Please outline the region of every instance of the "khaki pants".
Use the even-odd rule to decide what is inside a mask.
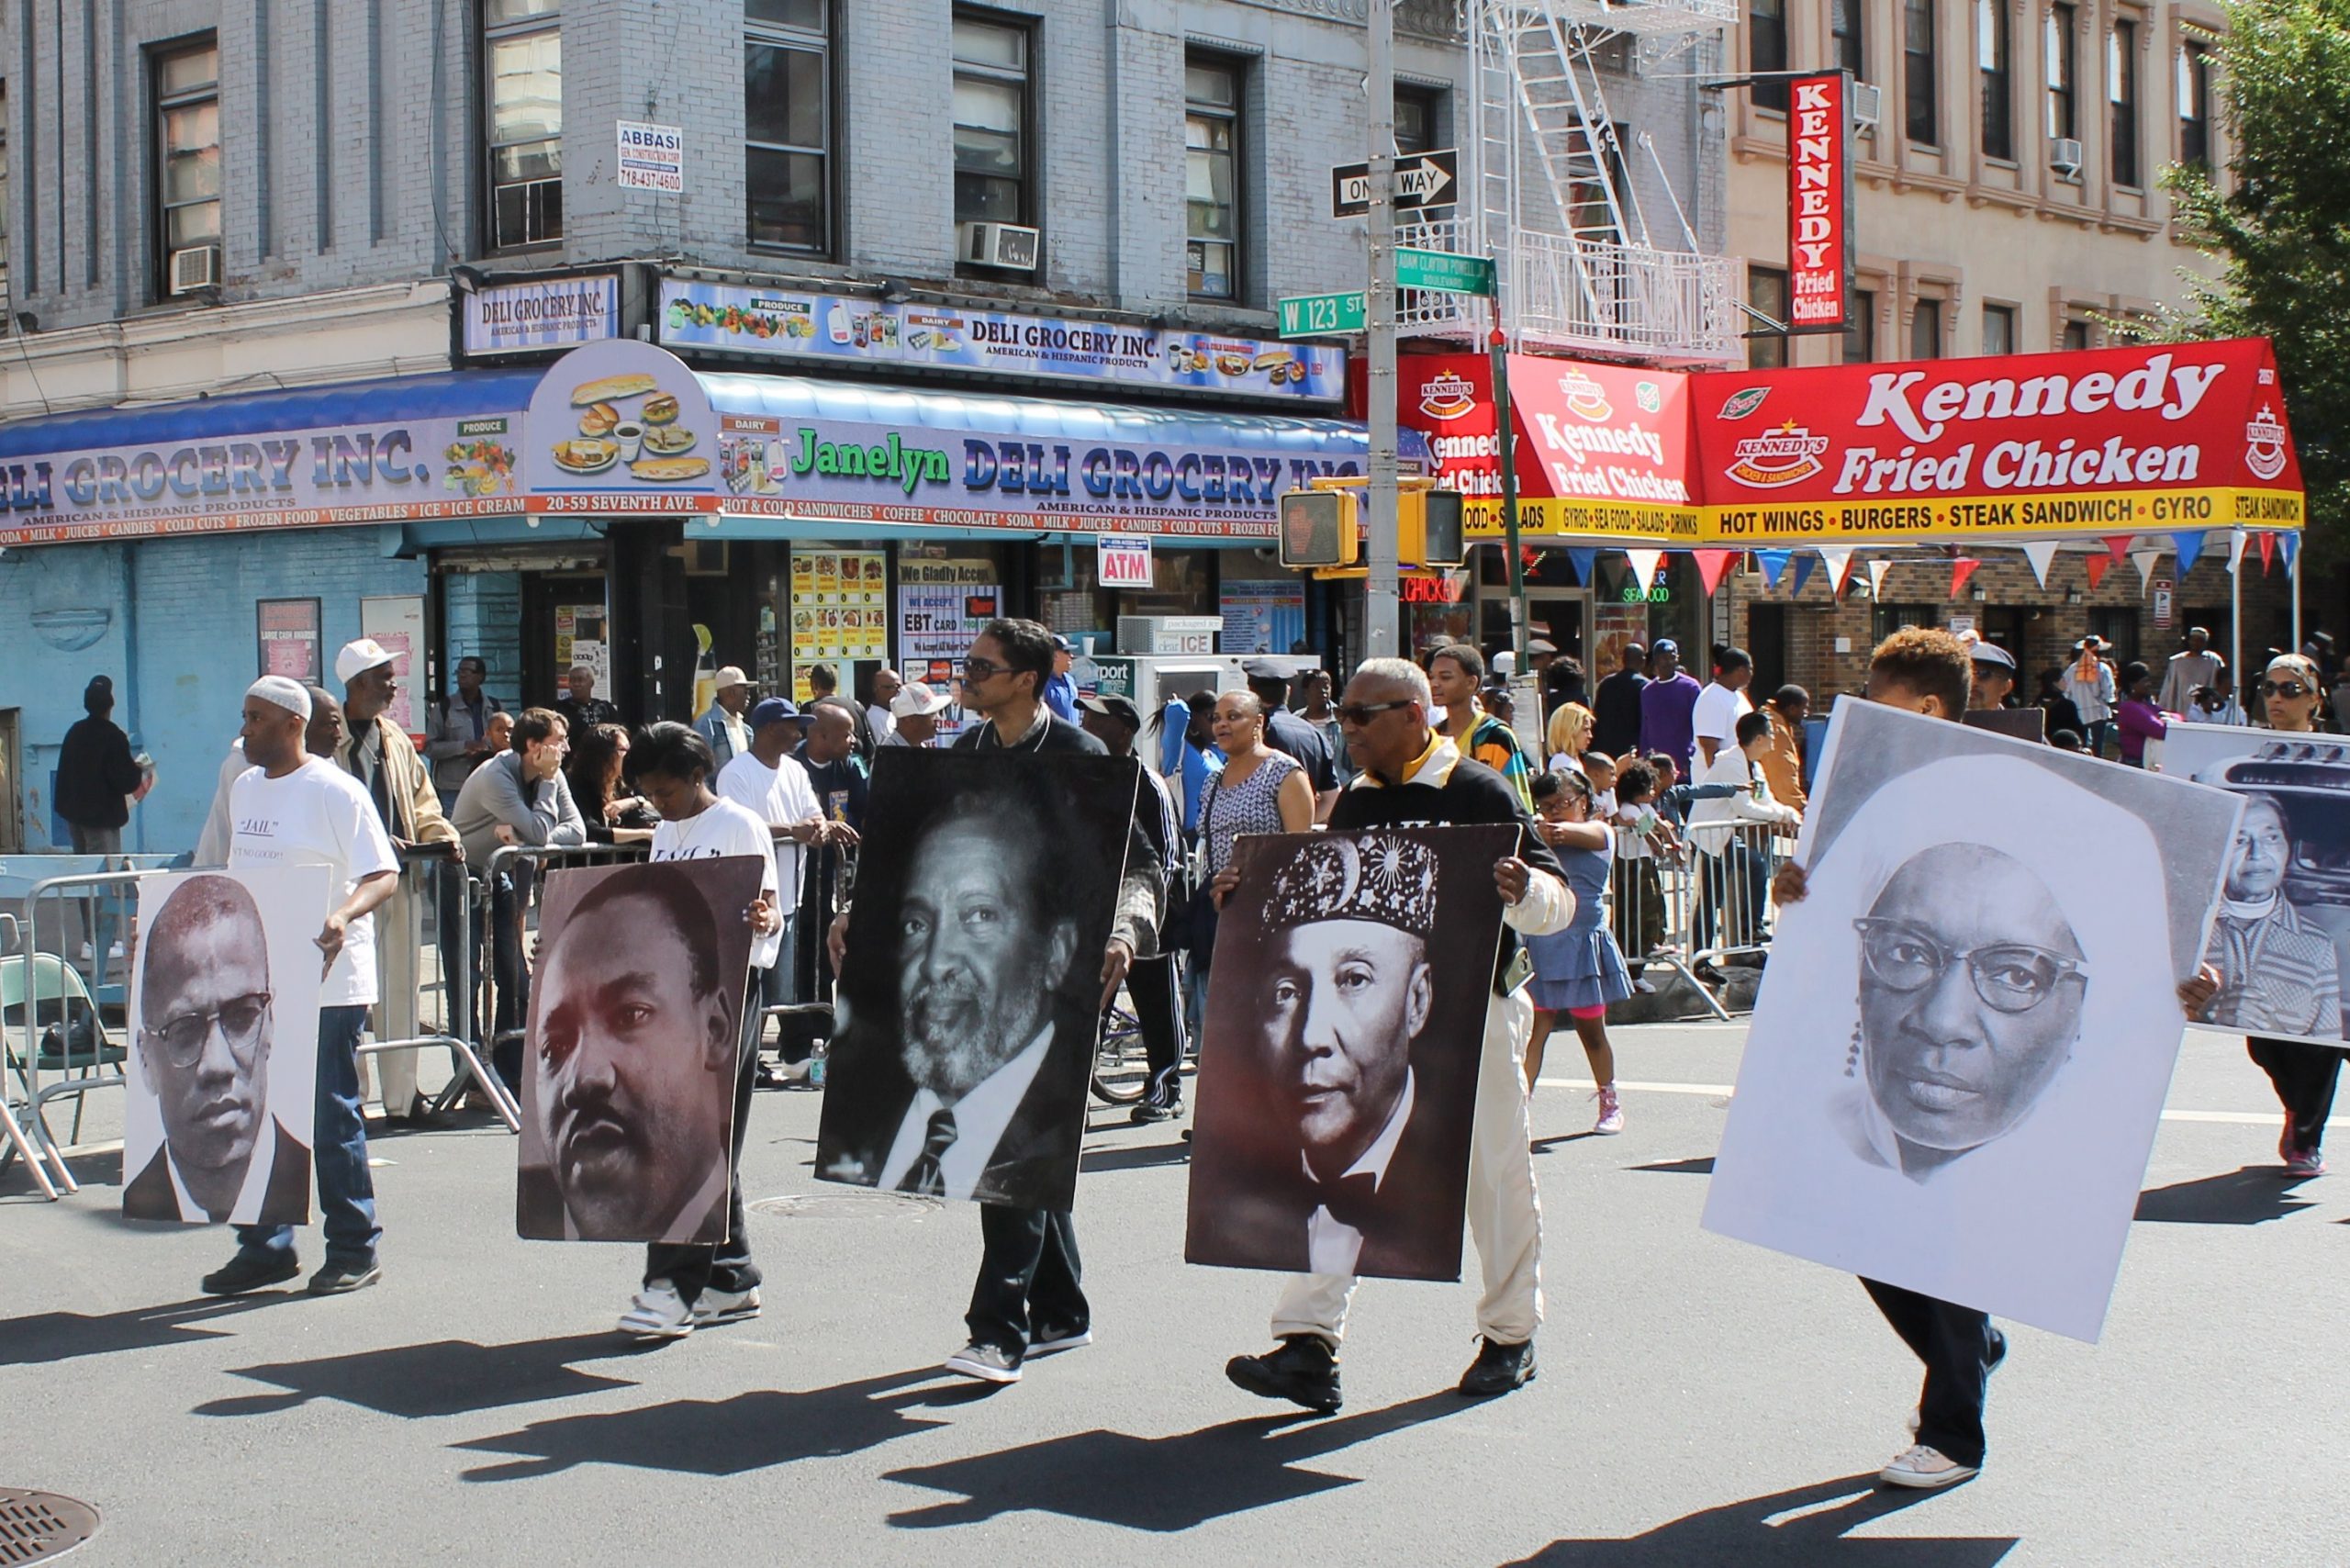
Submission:
[[[1472,1139],[1466,1215],[1483,1269],[1484,1290],[1476,1312],[1479,1330],[1493,1340],[1516,1345],[1531,1339],[1542,1316],[1539,1268],[1541,1218],[1532,1162],[1524,1061],[1535,1010],[1524,990],[1488,1000]],[[1271,1318],[1273,1335],[1315,1334],[1335,1346],[1340,1341],[1356,1282],[1354,1276],[1299,1274],[1286,1280]]]

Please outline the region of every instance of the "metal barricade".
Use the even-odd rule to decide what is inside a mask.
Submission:
[[[1695,971],[1687,945],[1691,880],[1686,848],[1666,850],[1649,844],[1633,827],[1618,826],[1610,891],[1612,930],[1628,968],[1637,979],[1651,968],[1680,975],[1716,1016],[1726,1019],[1730,1015]]]
[[[458,1069],[431,1104],[436,1111],[454,1103],[470,1083],[478,1084],[511,1133],[520,1133],[520,1107],[514,1091],[501,1082],[467,1036],[468,1002],[476,998],[474,945],[471,939],[473,895],[470,878],[454,844],[421,844],[403,851],[402,892],[375,914],[379,1002],[375,1015],[379,1029],[386,1029],[393,1015],[391,995],[395,987],[410,993],[419,1007],[426,989],[421,960],[423,912],[429,896],[433,910],[442,1009],[440,1030],[426,1033],[420,1020],[413,1030],[362,1042],[355,1054],[361,1057],[445,1046],[457,1058]],[[453,911],[461,930],[448,930]]]
[[[1772,920],[1776,911],[1769,890],[1778,864],[1794,842],[1778,824],[1753,822],[1695,823],[1684,831],[1688,846],[1684,901],[1687,920],[1680,940],[1695,978],[1707,986],[1709,998],[1728,987],[1718,971],[1721,966],[1757,968],[1769,952]]]

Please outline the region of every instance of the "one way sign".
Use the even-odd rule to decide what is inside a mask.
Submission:
[[[1444,207],[1457,204],[1458,150],[1448,149],[1399,156],[1395,162],[1395,207],[1402,209]],[[1370,207],[1370,174],[1367,162],[1332,167],[1333,217],[1341,218],[1365,215]]]

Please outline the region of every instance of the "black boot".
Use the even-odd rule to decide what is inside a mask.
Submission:
[[[1464,1396],[1482,1397],[1505,1394],[1533,1380],[1537,1374],[1536,1360],[1531,1340],[1516,1344],[1505,1344],[1488,1338],[1483,1338],[1478,1357],[1459,1381],[1458,1392]]]
[[[1316,1334],[1282,1335],[1280,1346],[1263,1356],[1233,1358],[1226,1365],[1227,1378],[1240,1388],[1266,1398],[1284,1399],[1318,1413],[1333,1414],[1342,1406],[1337,1350]]]

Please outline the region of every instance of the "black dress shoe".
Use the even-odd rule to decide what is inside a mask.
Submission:
[[[308,1282],[308,1293],[314,1295],[346,1294],[377,1283],[381,1277],[380,1266],[371,1260],[330,1260]]]
[[[1533,1380],[1537,1374],[1536,1358],[1531,1340],[1512,1345],[1484,1338],[1476,1360],[1462,1376],[1457,1389],[1463,1396],[1484,1397],[1505,1394]]]
[[[1336,1413],[1342,1404],[1337,1351],[1317,1335],[1282,1335],[1280,1346],[1263,1356],[1233,1358],[1226,1365],[1227,1378],[1238,1387],[1262,1397],[1286,1400],[1321,1414]]]
[[[233,1296],[297,1278],[301,1268],[292,1250],[259,1258],[241,1252],[222,1268],[204,1277],[199,1283],[202,1294],[211,1296]]]

